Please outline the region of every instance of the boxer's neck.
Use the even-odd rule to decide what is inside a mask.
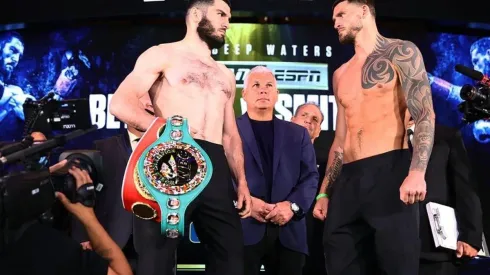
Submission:
[[[206,42],[203,41],[199,36],[196,31],[192,32],[193,31],[188,31],[185,37],[182,41],[187,48],[192,49],[192,51],[196,54],[200,56],[211,56],[211,50]]]
[[[355,51],[357,55],[367,55],[371,54],[374,50],[379,37],[383,37],[379,33],[376,25],[374,21],[365,24],[361,31],[359,31],[355,40]]]
[[[132,127],[128,126],[127,130],[134,135],[139,138],[141,138],[142,137],[144,133],[139,131]]]

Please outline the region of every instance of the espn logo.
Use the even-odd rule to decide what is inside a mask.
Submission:
[[[249,61],[218,61],[226,66],[235,73],[236,81],[236,88],[243,88],[245,78],[251,69],[257,66],[263,66],[269,68],[274,74],[276,78],[278,89],[318,90],[329,90],[328,71],[328,64],[317,64],[297,62],[271,62]]]

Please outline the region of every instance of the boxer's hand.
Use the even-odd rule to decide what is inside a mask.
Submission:
[[[315,218],[320,220],[323,221],[325,220],[327,216],[329,199],[325,197],[318,199],[315,204],[313,211],[313,215]]]
[[[464,242],[460,241],[458,241],[457,244],[456,256],[459,258],[463,257],[461,256],[466,256],[472,258],[478,255],[478,251],[470,245]]]
[[[282,201],[284,202],[277,203],[274,208],[265,218],[265,219],[270,221],[275,224],[282,226],[289,222],[293,216],[294,214],[291,209],[291,203],[287,201]]]
[[[240,210],[239,214],[242,218],[246,218],[251,216],[252,204],[251,196],[246,182],[242,182],[244,183],[239,183],[237,187],[237,204],[236,208]]]
[[[413,204],[424,200],[426,195],[426,186],[425,177],[423,173],[417,172],[409,172],[409,175],[405,179],[400,188],[400,200],[407,204]]]
[[[252,217],[258,221],[263,223],[267,222],[265,218],[270,212],[274,209],[275,205],[266,203],[263,201],[257,198],[253,197],[251,197],[252,202],[252,206],[251,217]]]

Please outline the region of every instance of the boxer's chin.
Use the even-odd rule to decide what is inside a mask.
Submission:
[[[216,48],[221,48],[225,43],[225,39],[223,36],[219,35],[210,35],[207,40],[206,42],[211,49]]]
[[[346,35],[339,36],[339,42],[344,45],[353,44],[354,44],[355,37],[354,36],[350,34],[346,34]]]

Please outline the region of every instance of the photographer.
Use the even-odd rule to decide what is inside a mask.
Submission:
[[[80,203],[71,203],[64,194],[56,192],[56,196],[68,211],[81,221],[87,231],[93,250],[85,250],[76,242],[69,237],[49,227],[36,222],[26,228],[15,242],[11,243],[0,259],[0,274],[4,275],[25,274],[33,275],[38,274],[68,274],[72,275],[81,274],[106,274],[110,275],[121,274],[132,274],[131,269],[121,250],[103,228],[97,219],[92,208],[84,206]],[[86,184],[93,184],[87,172],[79,169],[76,165],[67,165],[67,161],[65,160],[49,168],[50,174],[67,172],[75,178],[77,189]]]

